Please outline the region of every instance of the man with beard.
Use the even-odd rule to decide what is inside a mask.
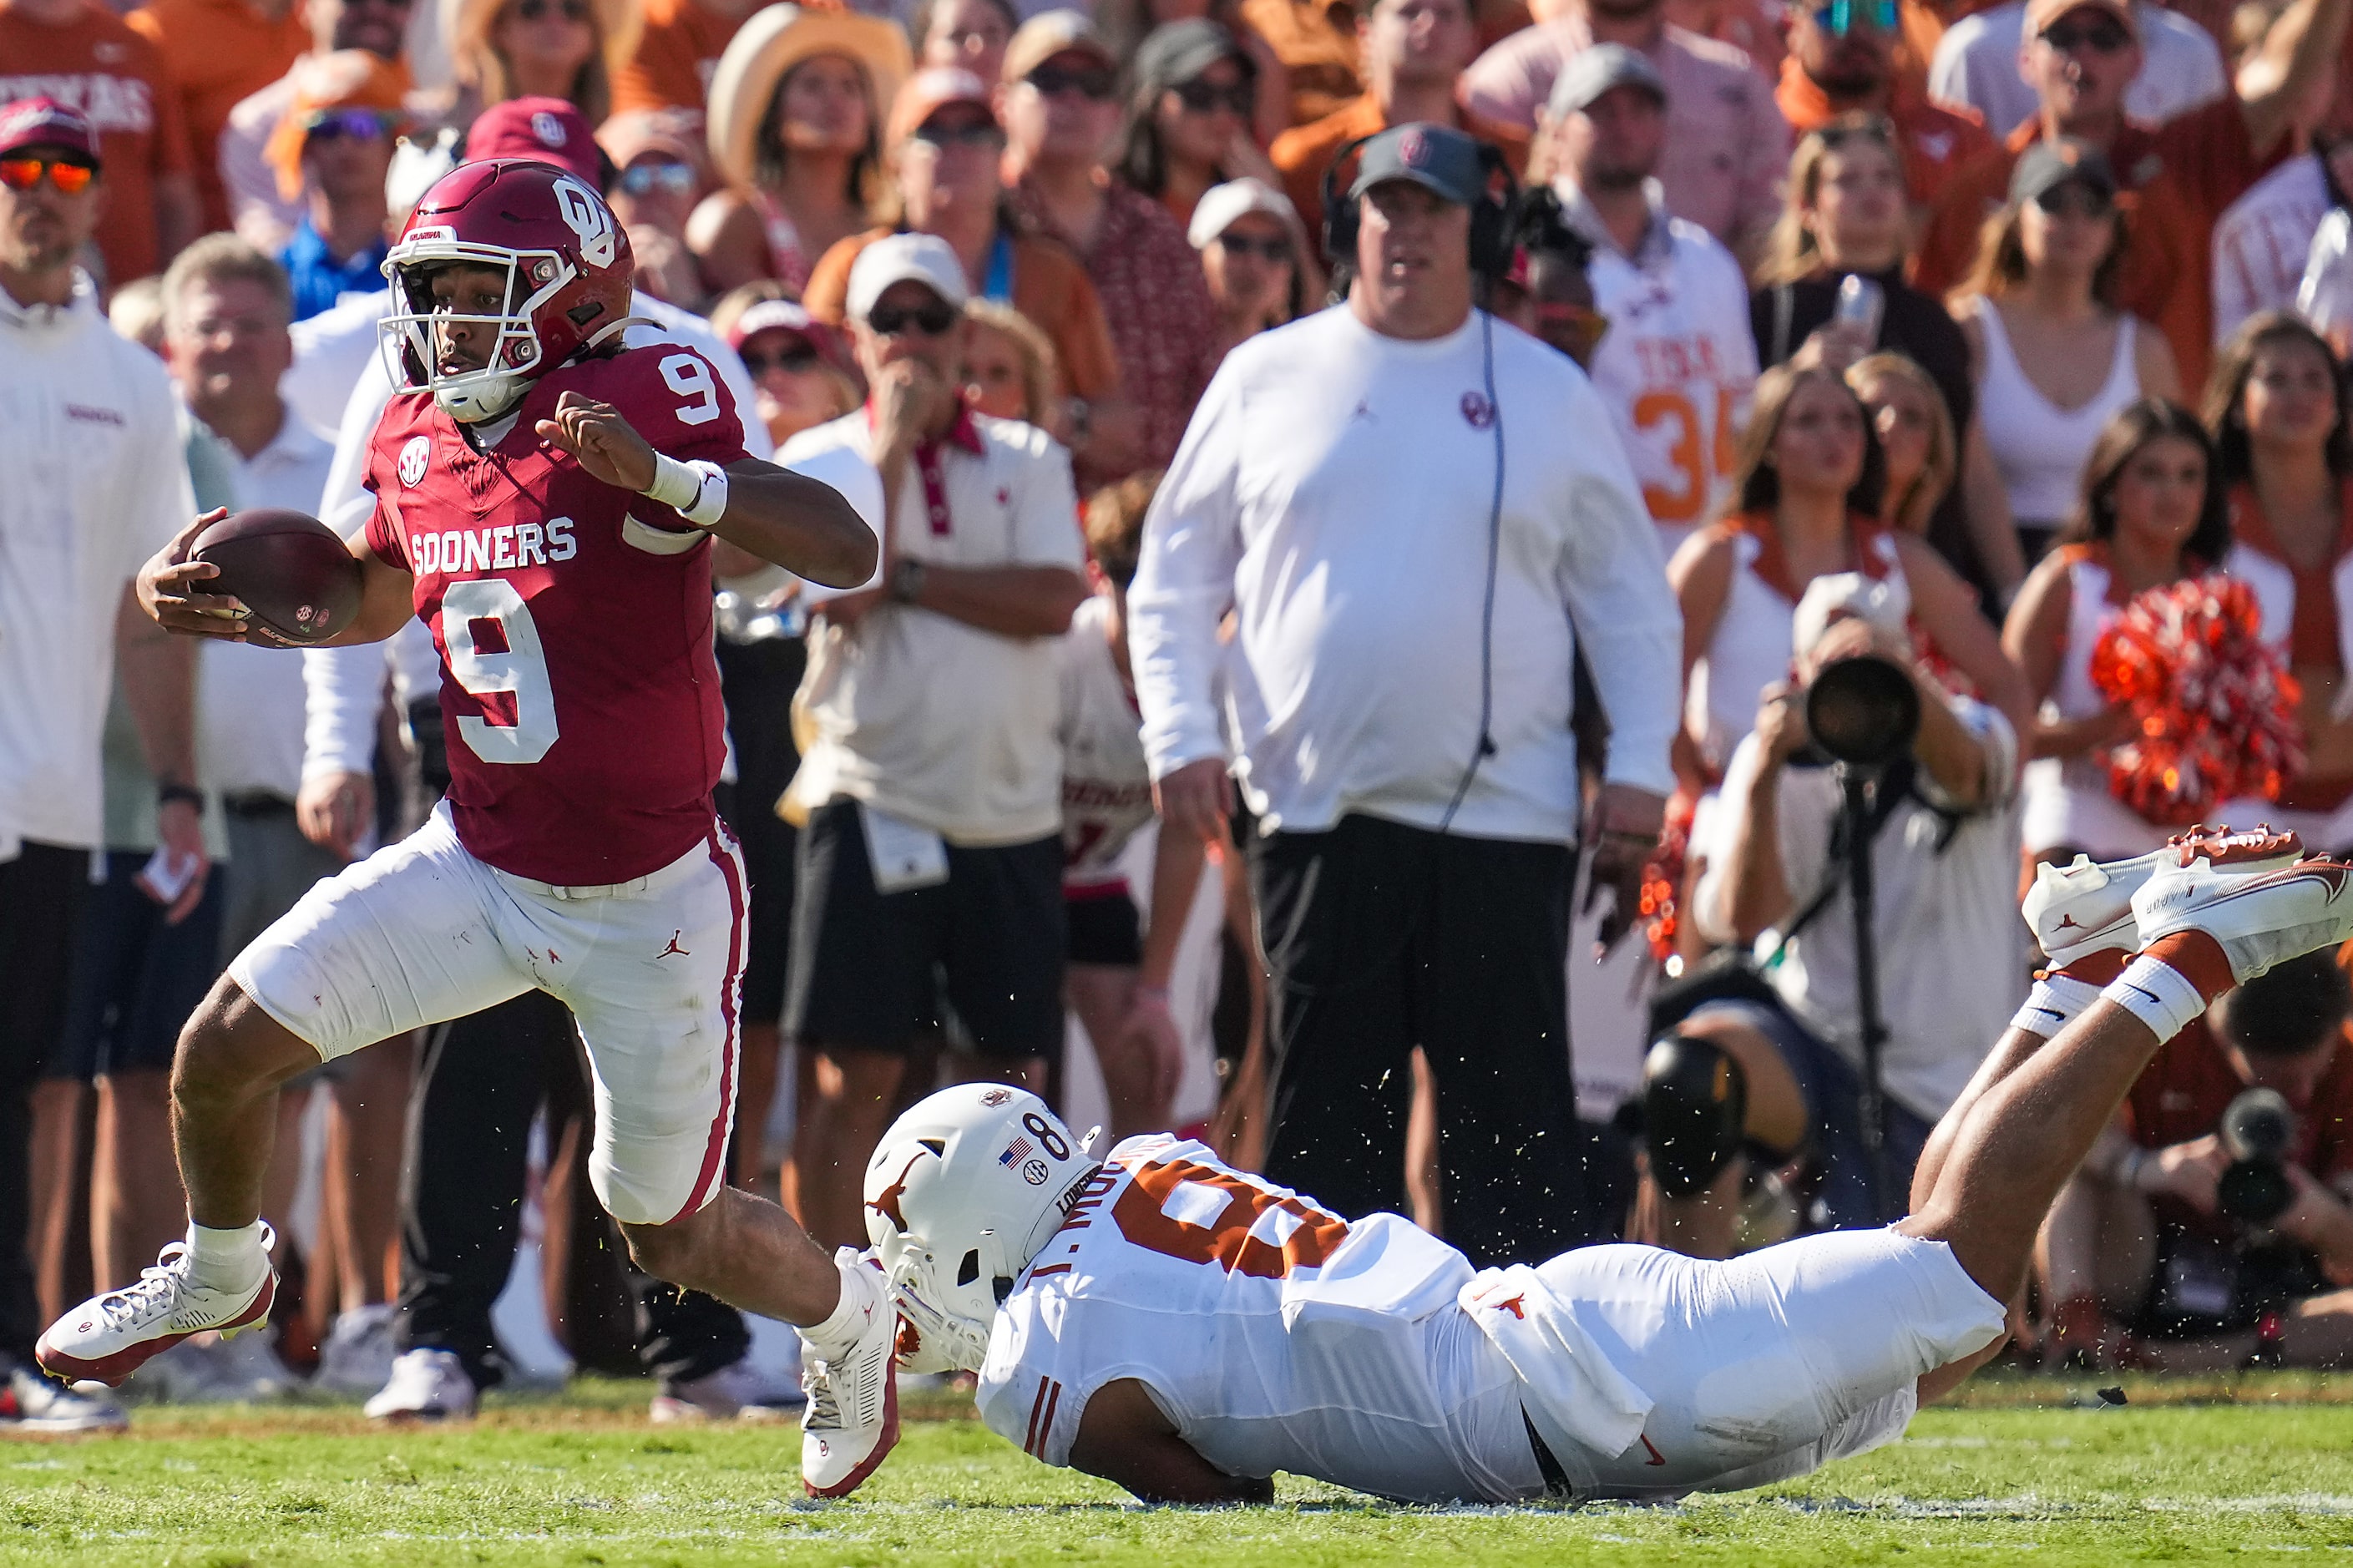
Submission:
[[[1588,270],[1598,308],[1610,324],[1588,368],[1617,422],[1664,553],[1670,555],[1696,523],[1715,515],[1725,496],[1757,367],[1744,279],[1737,261],[1700,226],[1669,216],[1652,193],[1651,179],[1665,145],[1672,100],[1647,58],[1623,46],[1604,43],[1574,58],[1555,86],[1543,129],[1565,221],[1594,247]]]
[[[1924,218],[1942,184],[1967,163],[1993,148],[1993,142],[1974,111],[1935,105],[1920,93],[1915,77],[1896,69],[1894,58],[1901,39],[1898,0],[1836,0],[1820,5],[1801,4],[1789,5],[1789,46],[1776,96],[1780,110],[1797,133],[1809,132],[1841,113],[1862,110],[1885,115],[1894,124],[1915,219]]]
[[[1778,190],[1790,151],[1789,129],[1748,57],[1737,48],[1667,23],[1665,0],[1574,0],[1560,17],[1521,30],[1489,48],[1462,75],[1461,96],[1464,105],[1485,120],[1533,134],[1567,62],[1599,44],[1620,44],[1646,58],[1675,106],[1676,134],[1661,153],[1656,171],[1670,215],[1704,227],[1725,245],[1750,255],[1780,210]]]

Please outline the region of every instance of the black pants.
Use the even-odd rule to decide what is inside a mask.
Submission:
[[[0,863],[0,1370],[9,1363],[30,1364],[42,1322],[27,1245],[30,1214],[32,1119],[31,1091],[63,1028],[73,948],[90,875],[90,851],[27,842],[15,858]]]
[[[1411,1097],[1410,1048],[1422,1047],[1437,1078],[1448,1239],[1479,1266],[1539,1262],[1590,1237],[1570,1078],[1565,966],[1574,856],[1563,844],[1471,839],[1351,815],[1325,833],[1273,833],[1252,845],[1252,880],[1271,974],[1271,1060],[1274,1082],[1266,1174],[1345,1215],[1405,1209],[1404,1139]]]
[[[503,1376],[490,1313],[512,1270],[527,1181],[529,1128],[549,1093],[583,1071],[569,1010],[543,993],[533,991],[478,1014],[428,1030],[407,1117],[400,1212],[402,1262],[398,1344],[453,1351],[479,1387],[492,1386]],[[683,1381],[707,1374],[740,1359],[749,1347],[749,1334],[738,1311],[709,1296],[637,1278],[639,1361],[656,1376]],[[427,810],[448,784],[437,702],[411,705]]]
[[[529,1131],[539,1107],[582,1071],[570,1014],[558,1001],[534,990],[491,1009],[428,1030],[408,1121],[401,1212],[402,1268],[400,1344],[448,1350],[457,1354],[478,1386],[493,1386],[504,1374],[491,1323],[491,1307],[508,1281],[516,1248],[526,1183]],[[640,1277],[637,1283],[639,1360],[654,1375],[682,1380],[705,1375],[743,1357],[750,1340],[739,1312],[709,1296]]]

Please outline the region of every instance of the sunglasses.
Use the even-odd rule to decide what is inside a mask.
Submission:
[[[993,147],[1003,142],[1002,129],[992,121],[976,121],[959,125],[923,124],[912,132],[911,139],[938,149],[967,147]]]
[[[1250,88],[1240,84],[1220,87],[1198,79],[1172,89],[1185,111],[1198,114],[1208,114],[1223,109],[1238,115],[1248,115],[1254,107],[1254,95]]]
[[[332,141],[347,137],[358,140],[371,140],[389,137],[394,124],[393,116],[365,108],[316,110],[306,119],[304,128],[306,141]]]
[[[1872,115],[1852,123],[1836,123],[1823,126],[1810,132],[1825,149],[1835,149],[1851,141],[1863,140],[1892,147],[1894,143],[1894,126],[1885,116]]]
[[[46,174],[52,188],[66,195],[77,195],[90,187],[98,174],[95,164],[83,161],[35,156],[0,158],[0,184],[12,190],[29,191],[35,188]]]
[[[879,336],[901,335],[911,330],[923,335],[936,338],[944,335],[954,329],[961,318],[960,311],[942,301],[935,300],[913,309],[879,306],[869,313],[866,324]]]
[[[2063,19],[2040,34],[2042,40],[2055,50],[2065,54],[2085,45],[2101,54],[2113,54],[2126,48],[2133,37],[2123,26],[2112,18],[2104,17],[2086,24],[2071,24]]]
[[[2115,209],[2112,196],[2080,183],[2069,182],[2042,192],[2033,198],[2036,205],[2047,215],[2095,218],[2107,216]]]
[[[820,363],[820,354],[804,340],[771,353],[744,353],[740,355],[748,372],[756,378],[772,369],[792,374],[806,374]]]
[[[634,197],[644,197],[659,190],[681,198],[692,194],[695,184],[694,170],[688,164],[681,162],[655,162],[632,164],[621,173],[617,186],[622,193]]]
[[[1278,237],[1256,239],[1230,234],[1218,236],[1217,243],[1228,255],[1255,256],[1270,263],[1283,263],[1292,260],[1292,247],[1288,240]]]
[[[574,23],[586,23],[591,20],[591,9],[586,0],[521,0],[515,7],[516,17],[525,22],[537,22],[554,14]]]
[[[1811,13],[1817,26],[1826,32],[1843,37],[1862,26],[1884,34],[1897,31],[1899,22],[1897,0],[1831,0],[1830,4],[1819,6]]]
[[[1073,69],[1048,65],[1031,72],[1026,79],[1040,95],[1050,98],[1073,91],[1092,100],[1105,101],[1114,97],[1116,89],[1115,79],[1110,71],[1100,69]]]

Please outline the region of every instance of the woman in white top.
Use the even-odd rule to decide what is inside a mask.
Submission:
[[[2080,852],[2103,859],[2133,856],[2158,848],[2177,828],[2150,822],[2116,797],[2107,784],[2105,752],[2131,732],[2130,708],[2108,702],[2090,679],[2092,654],[2102,634],[2136,595],[2212,569],[2229,552],[2232,532],[2206,431],[2188,411],[2160,399],[2134,402],[2110,420],[2087,458],[2080,503],[2056,541],[2058,547],[2031,572],[2008,618],[2001,639],[2042,707],[2027,735],[2022,837],[2028,868],[2040,862],[2064,864]]]
[[[2179,399],[2179,378],[2169,349],[2160,332],[2116,309],[2113,302],[2124,242],[2114,177],[2104,154],[2086,144],[2063,141],[2039,142],[2018,159],[2006,207],[1987,222],[1974,275],[1954,296],[1952,309],[1968,340],[1984,434],[2002,479],[2027,558],[2040,557],[2075,503],[2084,459],[2113,415],[2142,396]]]
[[[2252,316],[2219,353],[2208,394],[2206,422],[2214,437],[2221,484],[2228,498],[2233,542],[2224,569],[2251,584],[2262,606],[2264,638],[2281,648],[2298,683],[2306,766],[2272,802],[2232,802],[2226,820],[2261,820],[2300,834],[2309,848],[2334,854],[2353,847],[2353,681],[2348,681],[2348,635],[2353,635],[2353,436],[2339,363],[2326,340],[2306,322],[2284,311]]]
[[[1835,372],[1778,366],[1761,375],[1734,475],[1735,502],[1728,514],[1689,538],[1668,566],[1683,615],[1686,720],[1674,747],[1679,780],[1694,795],[1713,788],[1737,742],[1752,728],[1764,687],[1790,678],[1795,606],[1815,577],[1837,572],[1902,580],[1921,632],[2021,731],[2028,704],[2025,684],[1978,612],[1976,595],[1922,538],[1888,531],[1878,520],[1884,472],[1880,445],[1862,404]]]

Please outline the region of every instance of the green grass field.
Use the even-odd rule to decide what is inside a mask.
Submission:
[[[2283,1376],[2191,1384],[2132,1384],[2126,1409],[2092,1409],[2089,1387],[2010,1378],[1973,1388],[1965,1405],[1925,1413],[1904,1443],[1773,1490],[1662,1508],[1421,1510],[1381,1505],[1308,1482],[1284,1481],[1274,1507],[1238,1511],[1143,1510],[1110,1487],[1036,1464],[951,1405],[924,1405],[890,1464],[854,1502],[818,1505],[803,1497],[797,1477],[797,1431],[790,1426],[653,1427],[643,1417],[647,1384],[585,1380],[561,1398],[494,1398],[472,1425],[406,1433],[370,1427],[349,1405],[141,1411],[130,1437],[0,1445],[0,1564],[169,1564],[224,1568],[287,1564],[1187,1564],[1428,1563],[1782,1563],[2008,1561],[2011,1552],[2059,1563],[2284,1561],[2279,1554],[2353,1550],[2353,1405],[2324,1380]]]

